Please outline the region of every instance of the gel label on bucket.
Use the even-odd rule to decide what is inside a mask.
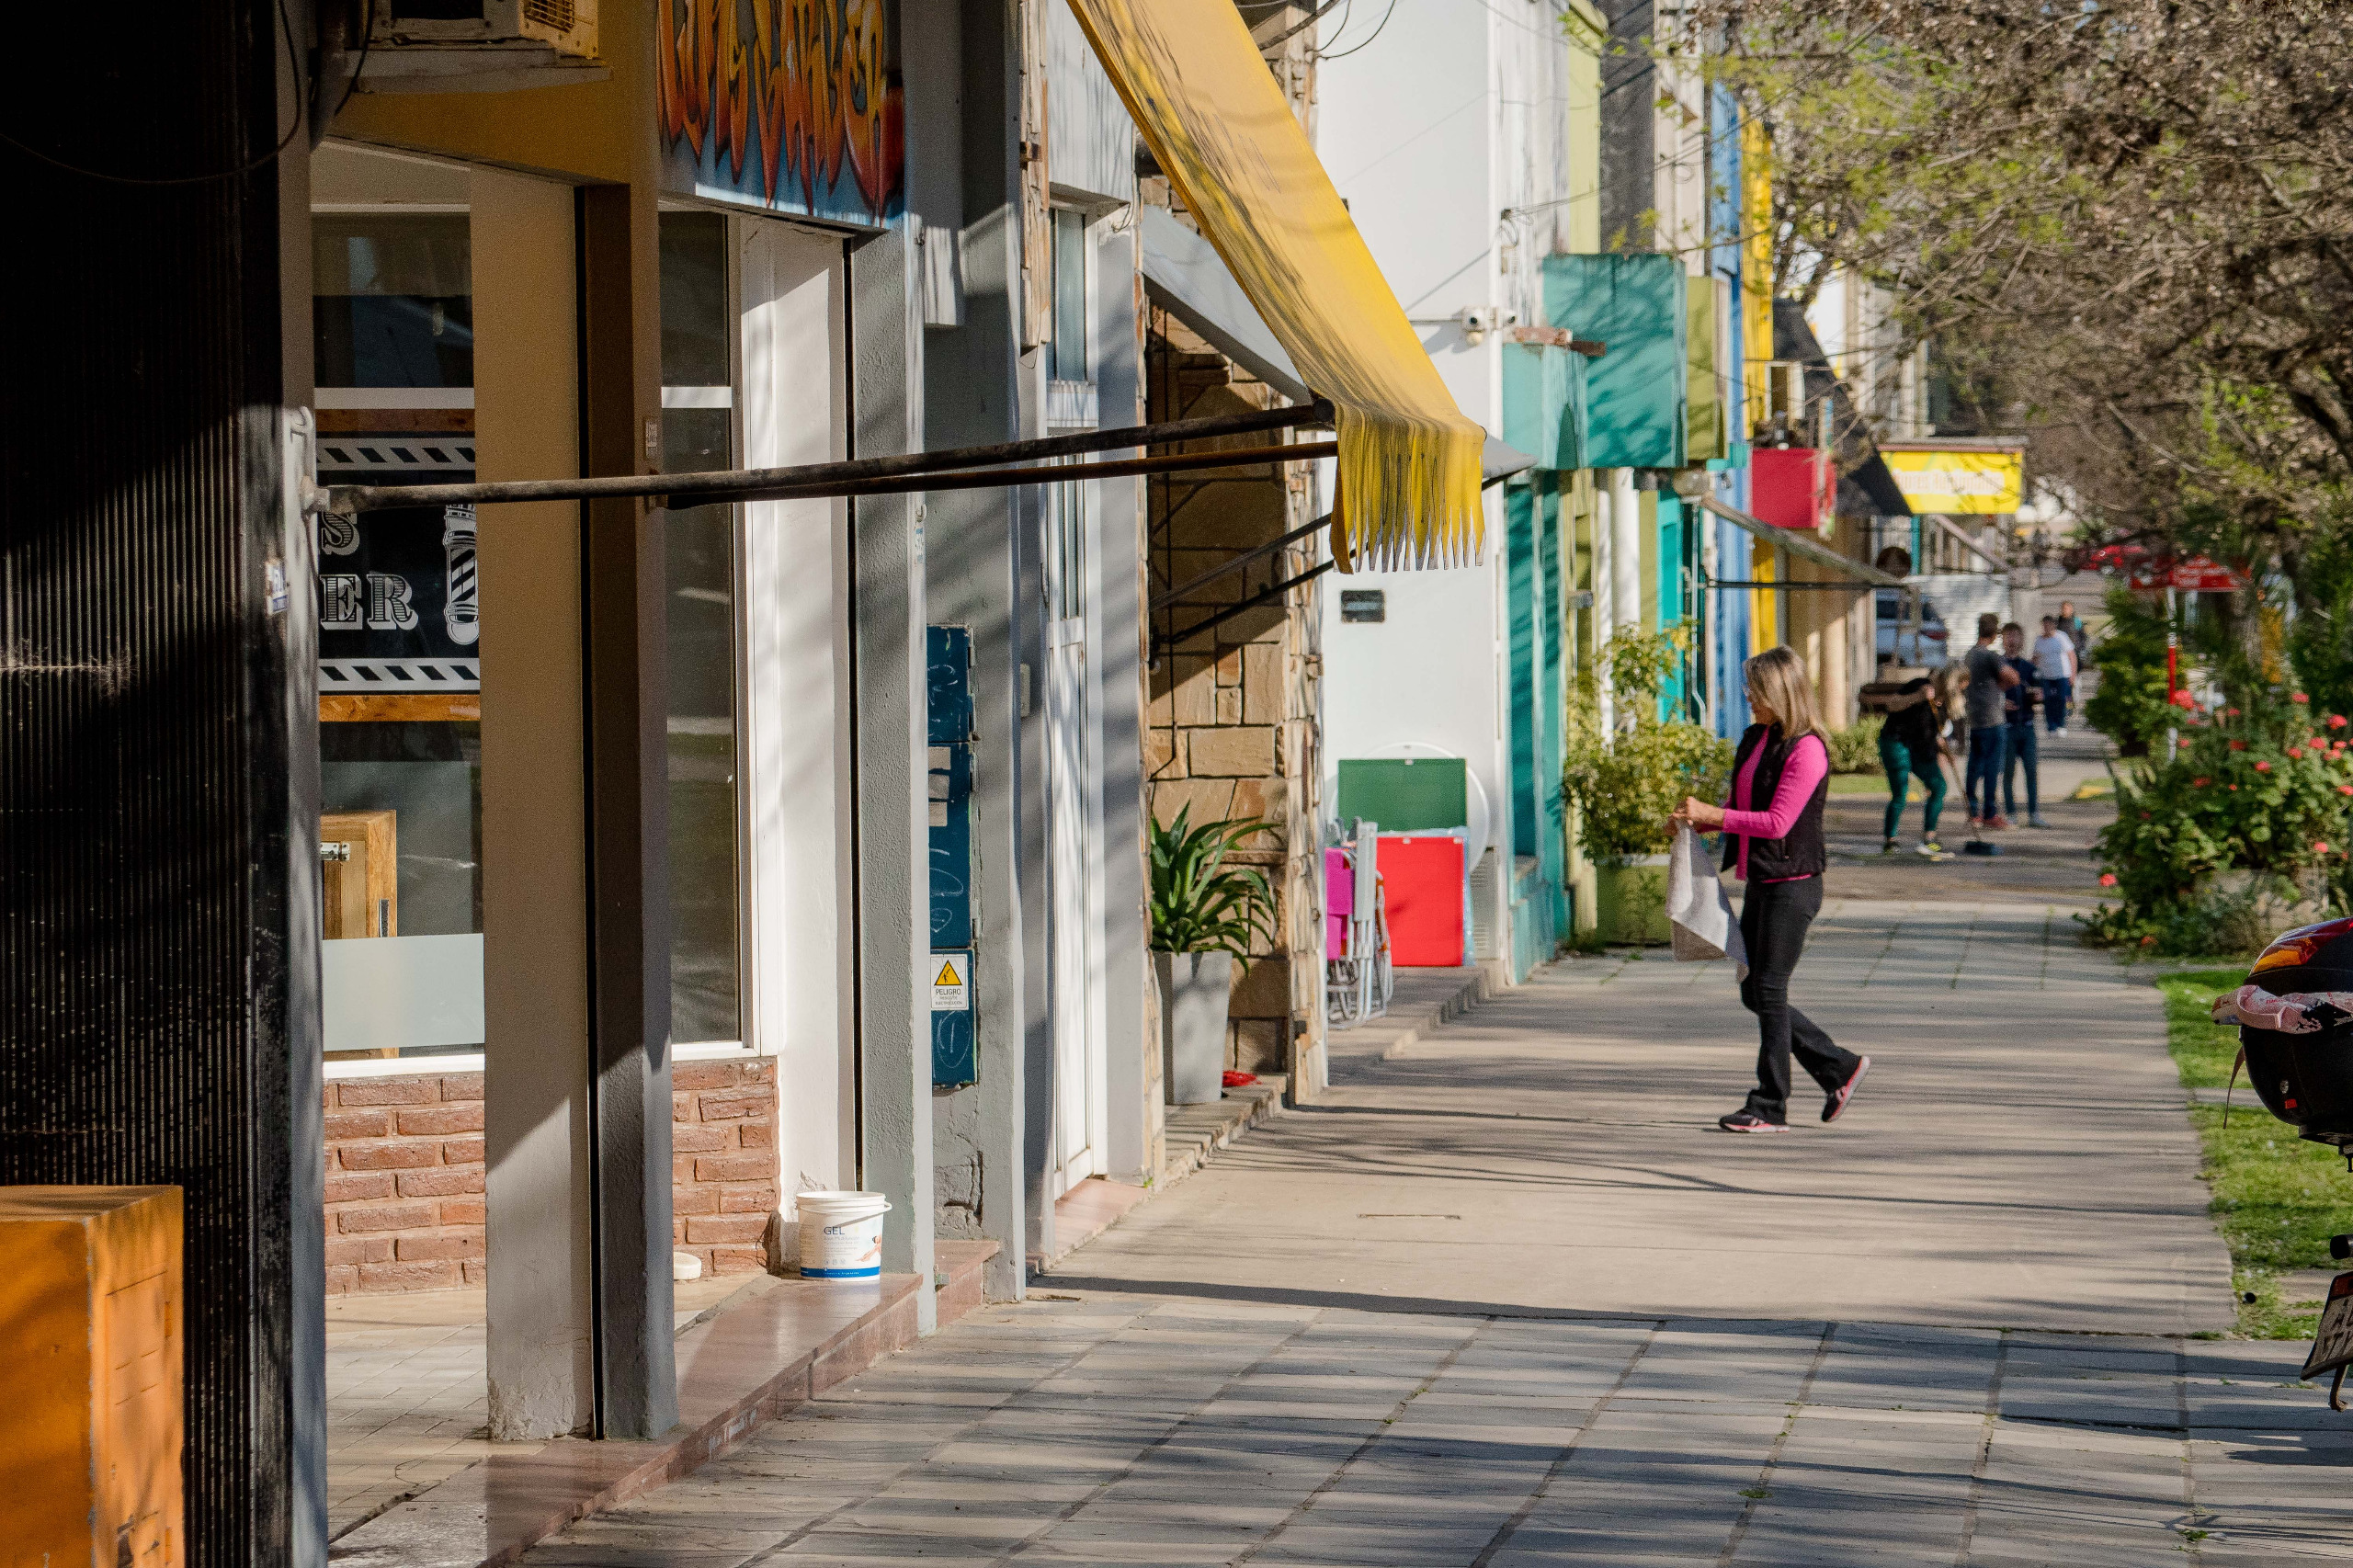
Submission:
[[[797,1195],[796,1203],[800,1215],[801,1275],[812,1278],[878,1278],[882,1221],[892,1207],[881,1194],[862,1192],[806,1192]]]

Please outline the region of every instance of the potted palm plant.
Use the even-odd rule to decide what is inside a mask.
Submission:
[[[1273,894],[1265,875],[1255,868],[1227,863],[1236,844],[1273,825],[1261,819],[1226,819],[1193,826],[1188,805],[1170,824],[1151,824],[1151,894],[1152,942],[1162,1009],[1165,1097],[1173,1105],[1216,1101],[1222,1092],[1225,1034],[1234,959],[1248,956],[1254,937],[1272,937]]]

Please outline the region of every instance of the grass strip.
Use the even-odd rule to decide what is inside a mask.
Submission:
[[[2212,1190],[2211,1212],[2230,1251],[2241,1334],[2253,1338],[2310,1339],[2316,1331],[2318,1312],[2282,1300],[2282,1274],[2332,1267],[2326,1245],[2333,1233],[2353,1229],[2353,1182],[2335,1148],[2303,1141],[2265,1108],[2241,1073],[2226,1128],[2222,1106],[2192,1104],[2189,1113],[2204,1149],[2201,1174]],[[2169,1048],[2186,1088],[2221,1088],[2228,1081],[2238,1047],[2237,1029],[2210,1022],[2211,998],[2244,983],[2243,967],[2179,971],[2156,980],[2165,1001]]]

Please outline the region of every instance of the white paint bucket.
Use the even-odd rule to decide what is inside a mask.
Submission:
[[[809,1191],[795,1195],[799,1223],[801,1275],[813,1278],[878,1278],[883,1217],[892,1207],[881,1194],[853,1191]]]

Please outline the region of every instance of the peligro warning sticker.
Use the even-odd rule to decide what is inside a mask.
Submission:
[[[933,969],[931,1010],[936,1011],[965,1011],[970,1009],[971,953],[967,952],[936,952],[931,953],[929,961]]]

